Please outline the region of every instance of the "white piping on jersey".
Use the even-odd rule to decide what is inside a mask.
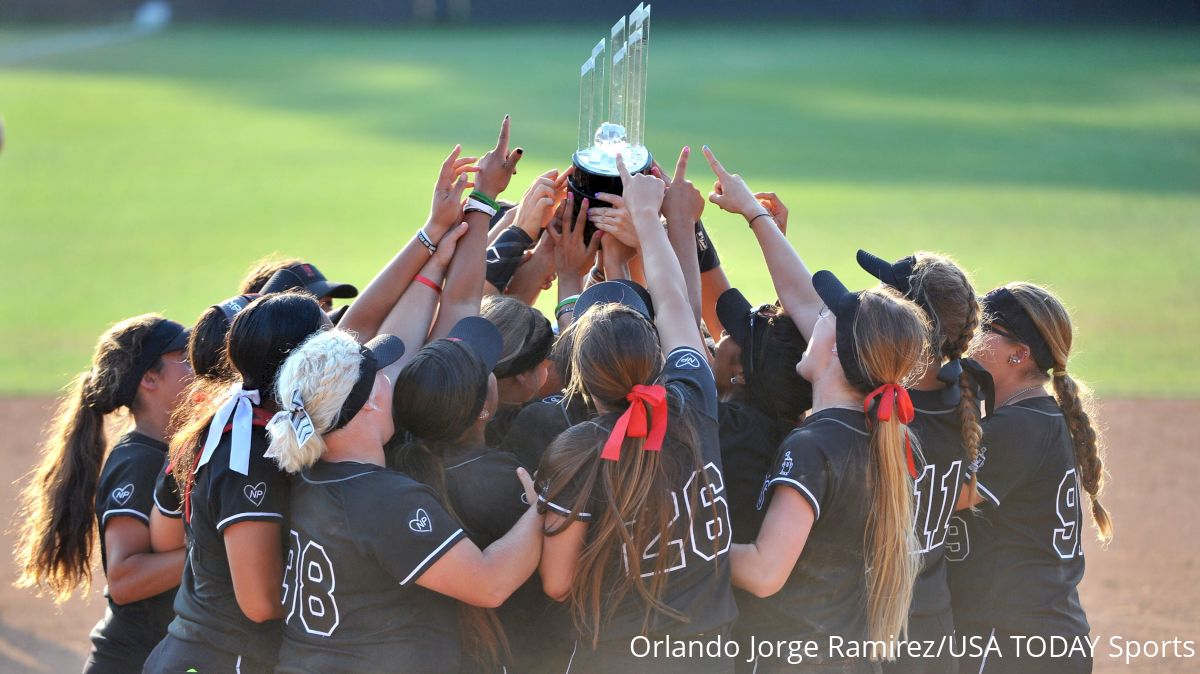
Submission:
[[[815,519],[819,519],[821,511],[820,506],[818,502],[809,489],[799,482],[793,479],[784,477],[775,477],[769,481],[768,486],[779,482],[786,482],[799,488],[803,493],[814,509],[815,513]]]
[[[407,577],[400,582],[400,585],[405,585],[423,570],[424,567],[442,551],[447,545],[456,540],[463,534],[463,529],[460,528],[446,539],[417,566],[413,570]]]
[[[487,454],[485,453],[473,458],[455,465],[451,466],[445,468],[445,470],[450,470],[455,469],[473,462],[483,458]]]
[[[227,523],[241,518],[252,517],[269,517],[273,518],[284,519],[282,514],[269,512],[246,512],[233,515],[222,520],[215,526],[219,530]]]
[[[369,470],[361,473],[341,478],[329,480],[312,480],[303,472],[300,473],[300,477],[307,483],[316,485],[323,484],[331,484],[346,481],[378,472],[377,470]]]
[[[102,524],[106,522],[110,515],[133,515],[149,523],[149,517],[142,512],[132,509],[113,509],[105,512],[102,518]]]
[[[241,664],[242,656],[238,655],[235,665],[235,674],[241,674]]]
[[[925,414],[934,415],[940,415],[956,413],[958,411],[957,408],[953,408],[942,410],[927,410],[920,408],[914,407],[915,411]]]
[[[572,511],[547,500],[544,496],[540,495],[538,497],[539,503],[543,503],[548,507],[560,513],[565,516],[571,516]],[[592,517],[590,513],[583,512],[578,513],[577,517]]]
[[[154,504],[158,510],[167,516],[171,517],[180,516],[182,513],[182,508],[175,510],[169,510],[160,503],[157,497],[157,493],[156,492],[152,495]]]
[[[869,433],[854,427],[838,419],[827,417],[823,417],[813,421],[814,425],[820,422],[830,422],[835,423],[863,436],[869,437]],[[795,430],[803,430],[803,426],[802,428]]]
[[[1059,418],[1063,417],[1061,411],[1056,413],[1052,412],[1047,412],[1014,404],[1006,407],[1010,407],[1016,410],[1020,410],[1043,415],[1043,416]]]
[[[997,506],[1001,505],[1000,504],[1000,500],[989,490],[980,482],[978,480],[976,483],[979,490]]]
[[[578,638],[574,644],[572,653],[565,671],[564,674],[569,674],[571,669],[576,652],[578,647]]]

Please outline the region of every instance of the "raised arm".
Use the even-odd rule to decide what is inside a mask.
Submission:
[[[622,158],[618,156],[617,162],[623,182],[623,198],[633,221],[648,286],[655,308],[655,318],[662,350],[666,354],[679,347],[687,346],[703,354],[706,350],[688,297],[682,270],[660,221],[659,215],[666,188],[664,181],[650,175],[641,174],[630,176]]]
[[[471,186],[470,173],[477,171],[474,157],[460,157],[461,147],[457,145],[442,165],[435,186],[429,218],[419,232],[384,267],[350,306],[339,325],[344,329],[355,333],[359,342],[366,342],[380,332],[379,326],[403,294],[415,276],[430,257],[431,252],[422,237],[435,247],[446,233],[461,222],[461,202],[463,190]]]
[[[731,547],[730,558],[733,585],[761,598],[773,595],[783,587],[795,566],[803,550],[815,518],[813,508],[797,491],[787,488],[779,488],[774,490],[760,531],[755,541],[749,544],[735,544]]]
[[[573,195],[568,195],[562,207],[558,223],[552,223],[546,230],[554,245],[558,292],[556,315],[560,333],[574,321],[573,306],[569,301],[583,292],[585,280],[596,258],[604,232],[596,231],[588,245],[583,242],[587,219],[588,198],[583,198],[577,218],[572,223],[569,216],[573,211]]]
[[[427,262],[382,323],[379,333],[398,336],[406,347],[403,356],[382,371],[393,382],[403,367],[425,343],[431,325],[447,270],[456,252],[457,242],[467,231],[467,223],[461,223],[443,237],[435,254]]]
[[[662,213],[666,221],[669,241],[682,270],[692,311],[698,326],[702,318],[702,296],[701,277],[696,242],[696,227],[704,208],[704,198],[691,182],[686,179],[686,171],[691,149],[685,145],[679,156],[673,178],[662,173],[661,168],[655,167],[655,174],[668,183],[662,206]]]
[[[717,179],[709,200],[727,212],[740,214],[747,220],[761,248],[778,297],[784,309],[792,318],[806,340],[810,338],[823,303],[812,287],[812,274],[787,239],[772,213],[756,196],[738,174],[729,174],[706,145],[703,151]]]
[[[432,339],[447,336],[453,326],[464,317],[478,314],[485,281],[486,261],[486,243],[491,215],[481,210],[471,210],[469,200],[465,218],[469,229],[457,243],[457,249],[448,269],[440,307],[431,334]],[[502,123],[496,146],[479,160],[475,191],[471,195],[494,203],[507,187],[523,152],[520,148],[509,151],[510,118],[506,115]]]

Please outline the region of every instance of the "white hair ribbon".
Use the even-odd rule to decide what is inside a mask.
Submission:
[[[261,403],[259,390],[243,390],[240,382],[232,385],[228,393],[228,398],[217,411],[211,422],[203,450],[195,470],[197,470],[208,462],[220,441],[225,427],[232,417],[232,435],[229,465],[231,469],[244,475],[248,475],[251,431],[253,420],[253,407]]]
[[[296,433],[298,446],[302,446],[315,434],[315,426],[303,403],[299,390],[294,390],[292,396],[289,408],[278,412],[272,420],[272,423],[283,422],[289,423]]]

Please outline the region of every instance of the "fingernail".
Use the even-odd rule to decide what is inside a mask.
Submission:
[[[706,144],[702,146],[703,150],[710,151],[711,151],[710,147]]]
[[[518,148],[514,151],[519,155],[523,154],[523,150],[522,148]]]
[[[509,120],[510,116],[509,114],[506,114],[504,118],[505,120]]]

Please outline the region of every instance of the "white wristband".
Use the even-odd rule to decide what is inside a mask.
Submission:
[[[468,198],[464,211],[477,211],[485,213],[491,217],[495,216],[497,212],[496,209],[481,201],[474,199]]]

